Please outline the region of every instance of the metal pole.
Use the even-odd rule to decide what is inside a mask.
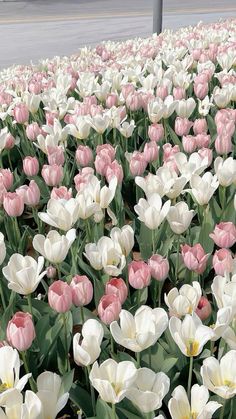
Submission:
[[[153,33],[155,33],[160,34],[162,30],[162,20],[163,4],[163,0],[153,0]]]

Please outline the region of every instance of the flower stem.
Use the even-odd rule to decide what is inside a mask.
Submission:
[[[112,404],[112,413],[113,419],[116,419],[116,413],[115,404]]]
[[[219,419],[223,419],[224,417],[225,408],[226,402],[228,400],[224,399],[221,410],[220,417]]]
[[[177,282],[178,277],[179,263],[179,255],[180,243],[179,234],[177,237],[177,246],[176,259],[175,274],[175,279]]]
[[[24,365],[25,370],[28,375],[30,372],[28,365],[26,356],[26,352],[24,351],[22,351],[21,354]],[[29,383],[32,391],[35,392],[37,391],[37,387],[35,382],[32,376],[29,379]]]
[[[0,292],[2,304],[3,309],[5,312],[7,305],[6,307],[6,303],[3,291],[2,284],[1,282],[0,285]]]
[[[140,368],[141,355],[140,352],[136,352],[136,355],[137,367]]]
[[[59,264],[56,264],[57,273],[58,277],[58,280],[62,279],[61,278],[60,268]]]
[[[112,335],[110,332],[111,341],[110,339],[111,347],[111,354],[114,354],[115,353],[114,344],[114,340]]]
[[[164,282],[165,281],[159,281],[158,286],[159,284],[159,290],[158,303],[158,307],[161,307],[161,295],[162,289]]]
[[[95,417],[96,413],[96,406],[95,408],[96,404],[95,395],[94,387],[93,387],[91,382],[89,379],[90,391],[92,403],[93,414]],[[91,367],[89,366],[86,367],[88,376],[88,378],[91,370]]]
[[[189,370],[188,381],[187,394],[189,401],[190,399],[191,386],[192,380],[193,364],[193,358],[192,356],[190,357]]]
[[[84,313],[83,306],[81,306],[80,309],[81,316],[82,324],[83,325],[85,321]]]
[[[68,348],[67,333],[67,318],[66,313],[63,313],[64,333],[65,331],[65,345],[66,361],[66,372],[70,370],[70,365],[68,357],[68,352],[69,352]]]
[[[32,322],[33,320],[33,316],[32,303],[32,299],[31,294],[28,294],[27,297],[28,305],[29,307],[29,311],[32,317]]]
[[[152,253],[154,256],[155,252],[155,230],[152,230]]]

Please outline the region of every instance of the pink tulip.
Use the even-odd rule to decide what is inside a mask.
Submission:
[[[192,247],[186,244],[181,246],[181,253],[185,266],[191,271],[193,271],[199,274],[202,274],[206,268],[207,261],[210,254],[206,254],[201,244],[198,243],[193,246]]]
[[[183,88],[179,87],[175,87],[174,89],[173,87],[173,96],[175,100],[181,100],[186,98],[186,92]]]
[[[126,100],[129,95],[134,93],[135,89],[134,85],[132,84],[125,84],[127,85],[123,85],[121,89],[122,96],[123,96],[125,100]]]
[[[109,325],[114,321],[119,319],[119,315],[121,311],[121,303],[119,297],[116,295],[112,294],[110,295],[104,295],[100,300],[98,307],[98,314],[103,323],[107,325]]]
[[[112,162],[112,161],[109,155],[105,156],[106,155],[97,155],[95,159],[94,165],[95,165],[96,172],[102,176],[105,176],[106,174],[107,169]]]
[[[191,128],[193,124],[193,123],[186,118],[183,118],[177,117],[175,121],[175,126],[174,128],[177,135],[182,137],[183,136],[188,135]]]
[[[112,93],[108,95],[106,99],[106,107],[109,109],[114,106],[117,106],[118,102],[118,95],[114,93]]]
[[[148,135],[151,141],[159,142],[160,140],[164,138],[164,129],[162,124],[156,124],[158,123],[154,124],[153,124],[148,127]]]
[[[54,199],[59,199],[70,200],[68,199],[72,198],[72,192],[70,188],[69,190],[64,186],[63,186],[56,188],[57,187],[53,187],[50,197]]]
[[[155,280],[159,281],[163,281],[167,278],[169,271],[169,264],[168,259],[165,258],[158,254],[155,254],[151,256],[152,257],[148,260],[148,264],[150,268],[151,275]]]
[[[157,146],[156,142],[152,141],[151,141],[147,143],[146,143],[144,147],[143,154],[144,159],[149,163],[156,161],[158,157],[159,150],[159,146]]]
[[[56,268],[52,266],[48,266],[47,270],[46,271],[47,278],[52,279],[54,279],[56,276],[57,272]]]
[[[135,151],[132,156],[130,162],[130,166],[129,164],[131,174],[134,176],[141,176],[144,172],[146,168],[148,163],[145,158],[143,153],[136,151]]]
[[[129,95],[128,96],[126,100],[126,104],[128,109],[133,112],[133,111],[137,111],[137,110],[141,109],[142,105],[142,101],[141,94],[139,92],[135,91],[135,92]]]
[[[51,308],[52,308],[59,313],[64,313],[70,310],[72,303],[72,292],[71,288],[67,283],[60,280],[57,280],[49,287],[48,292],[48,301]]]
[[[222,276],[226,273],[228,273],[232,271],[233,265],[233,260],[231,252],[227,249],[223,248],[218,250],[217,250],[213,256],[213,260],[212,261],[214,270],[215,270],[216,275],[220,275]]]
[[[16,217],[21,216],[24,210],[24,201],[21,195],[20,197],[16,192],[13,193],[9,192],[4,194],[3,202],[3,206],[6,212],[9,216],[13,216]]]
[[[128,294],[128,291],[127,286],[125,282],[122,278],[112,278],[106,283],[105,290],[106,295],[117,295],[120,301],[122,305],[123,304],[127,298]]]
[[[6,138],[6,143],[4,148],[7,150],[9,150],[13,148],[15,144],[15,138],[11,135],[13,134],[8,133],[7,137]]]
[[[232,152],[233,147],[231,137],[227,135],[221,136],[218,135],[215,140],[215,149],[217,153],[217,154],[222,155],[228,154]]]
[[[0,169],[0,177],[6,190],[8,190],[12,187],[13,183],[13,173],[9,170],[11,169]]]
[[[104,144],[102,145],[98,145],[96,148],[96,153],[101,157],[109,157],[112,162],[115,158],[116,151],[114,147],[109,144]]]
[[[79,145],[76,151],[76,160],[79,165],[83,167],[88,166],[92,163],[93,159],[93,154],[91,149],[87,146]]]
[[[34,141],[36,140],[38,135],[41,134],[41,130],[37,122],[30,123],[32,124],[27,125],[26,130],[26,134],[28,138],[30,141]]]
[[[28,156],[24,158],[23,163],[23,169],[24,173],[28,176],[36,176],[38,173],[39,169],[39,165],[38,161],[36,157],[34,157]]]
[[[195,137],[191,135],[186,135],[188,136],[183,136],[182,141],[184,151],[189,154],[193,153],[196,149],[197,145],[196,143],[196,139]]]
[[[30,348],[35,337],[36,336],[31,314],[23,312],[17,312],[8,323],[7,328],[6,335],[7,333],[7,339],[11,346],[15,348],[19,351],[25,351]]]
[[[94,173],[94,171],[92,168],[88,167],[82,169],[79,174],[77,174],[74,178],[75,187],[77,191],[78,192],[83,189],[83,188],[89,181]]]
[[[119,184],[122,184],[123,178],[124,177],[122,165],[121,165],[116,161],[118,160],[115,160],[107,166],[105,174],[106,179],[108,183],[111,181],[112,177],[116,177]]]
[[[83,306],[88,305],[91,301],[93,297],[93,286],[91,282],[88,278],[88,277],[84,275],[80,276],[81,275],[77,275],[73,277],[71,282],[70,285],[72,292],[72,300],[74,305],[77,306]]]
[[[143,261],[132,261],[128,266],[128,279],[131,286],[136,289],[142,289],[150,284],[151,276],[151,268]]]
[[[20,103],[16,105],[13,110],[14,119],[15,119],[17,123],[23,124],[28,121],[29,117],[29,111],[25,103]]]
[[[210,166],[212,162],[213,158],[213,153],[211,149],[205,148],[201,148],[198,152],[198,153],[203,160],[205,158],[207,161],[208,166]]]
[[[206,297],[202,296],[199,301],[197,308],[196,308],[195,312],[202,321],[206,320],[211,314],[212,310],[211,305],[209,301]]]
[[[156,88],[156,96],[161,98],[163,101],[168,95],[168,90],[166,86],[160,86]]]
[[[197,148],[208,148],[210,144],[210,135],[204,134],[204,133],[202,134],[197,134],[195,138],[196,142]]]
[[[4,198],[4,197],[7,192],[7,191],[3,183],[3,181],[0,177],[0,203],[2,206]]]
[[[34,207],[39,204],[40,198],[40,190],[37,184],[34,180],[31,180],[29,186],[25,185],[22,186],[16,189],[16,193],[23,198],[24,204],[30,206]]]
[[[65,159],[64,155],[64,151],[62,147],[60,146],[56,146],[58,147],[47,147],[47,149],[48,157],[47,155],[49,165],[54,165],[63,166]]]
[[[230,222],[222,222],[218,224],[215,227],[214,232],[209,235],[218,247],[225,248],[229,248],[233,246],[236,242],[236,227],[234,223]]]
[[[56,164],[52,164],[54,165],[44,165],[41,173],[43,178],[45,182],[48,186],[57,186],[62,181],[63,175],[63,167]]]
[[[209,88],[208,83],[194,83],[194,92],[197,98],[199,98],[201,100],[205,98],[207,96]]]
[[[202,134],[206,134],[208,130],[207,122],[206,119],[202,118],[203,119],[196,119],[193,124],[193,131],[195,135]]]

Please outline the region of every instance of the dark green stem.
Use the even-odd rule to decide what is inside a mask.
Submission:
[[[140,352],[136,352],[136,355],[137,367],[140,368],[141,362],[141,353]]]
[[[22,351],[21,354],[24,365],[25,370],[28,375],[30,372],[28,365],[26,356],[26,352]],[[32,391],[35,392],[37,391],[37,387],[35,382],[32,376],[29,379],[30,386]]]
[[[191,386],[192,380],[193,364],[193,358],[192,356],[190,357],[189,370],[188,380],[187,395],[189,400],[190,400]]]
[[[96,405],[95,394],[94,387],[93,387],[91,382],[89,379],[90,390],[92,403],[93,414],[95,417],[96,413]],[[86,366],[88,375],[89,376],[91,369],[91,367],[90,366]]]
[[[221,410],[220,417],[219,419],[223,419],[224,417],[224,415],[226,403],[227,400],[225,399],[224,398]]]

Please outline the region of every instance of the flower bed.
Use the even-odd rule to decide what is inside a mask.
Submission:
[[[236,392],[236,334],[235,330],[236,298],[236,263],[235,258],[236,228],[236,162],[235,158],[236,128],[236,20],[230,20],[211,25],[164,32],[159,36],[116,43],[108,42],[91,49],[84,48],[75,56],[43,60],[36,65],[12,67],[0,73],[0,192],[1,214],[0,260],[2,268],[0,287],[1,305],[0,340],[0,413],[3,418],[17,417],[35,419],[63,416],[75,417],[135,419],[140,418],[204,419],[216,417],[233,419],[235,413],[234,396]]]

